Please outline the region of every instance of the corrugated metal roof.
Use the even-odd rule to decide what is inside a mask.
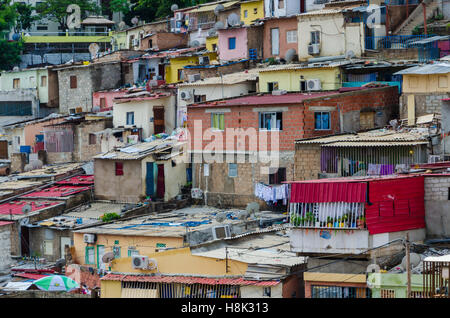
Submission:
[[[449,255],[439,256],[430,256],[425,258],[424,261],[431,262],[450,262],[450,253]]]
[[[304,281],[326,282],[347,283],[366,283],[366,274],[350,274],[330,273],[310,272],[306,272],[302,275],[304,275]]]
[[[366,202],[366,196],[367,184],[362,182],[344,182],[327,182],[319,183],[321,182],[309,183],[292,183],[291,188],[291,194],[290,203],[312,203],[335,202]]]
[[[167,283],[197,284],[214,285],[238,285],[245,286],[249,285],[258,286],[273,286],[277,285],[281,282],[277,280],[261,281],[254,281],[246,280],[242,278],[217,278],[182,276],[164,276],[138,275],[116,274],[110,273],[100,279],[103,280],[121,281],[136,282],[144,282]]]
[[[360,60],[355,60],[351,62],[347,60],[341,60],[343,61],[325,62],[318,62],[305,64],[305,63],[301,64],[293,63],[292,64],[276,65],[270,66],[260,70],[259,72],[261,73],[266,72],[279,71],[292,70],[296,70],[316,68],[333,68],[342,66],[358,62],[360,62]]]
[[[386,141],[388,142],[368,141],[364,141],[362,142],[337,142],[321,145],[324,147],[378,147],[399,146],[407,146],[423,144],[428,144],[428,141],[402,141],[392,142]]]
[[[238,3],[240,1],[233,1],[229,2],[219,2],[212,4],[207,4],[191,10],[185,12],[188,13],[198,13],[212,11],[215,9],[218,4],[222,4],[223,5],[225,9],[230,7]]]
[[[439,74],[443,74],[450,73],[450,63],[441,62],[437,63],[429,64],[417,66],[402,70],[398,72],[394,73],[394,75],[404,75],[413,74],[418,75]]]
[[[244,82],[251,81],[256,81],[260,70],[256,68],[245,71],[223,75],[223,77],[214,77],[208,78],[190,83],[183,83],[178,85],[178,87],[204,86],[209,85],[231,85]]]

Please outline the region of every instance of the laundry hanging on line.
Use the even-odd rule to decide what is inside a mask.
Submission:
[[[263,183],[255,183],[255,196],[269,203],[272,202],[276,202],[279,200],[283,200],[283,204],[286,206],[289,195],[289,188],[288,184],[276,185],[270,186],[272,185],[267,185]]]

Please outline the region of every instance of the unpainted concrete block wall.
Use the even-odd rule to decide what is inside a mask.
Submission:
[[[450,202],[449,198],[450,182],[450,176],[437,176],[433,177],[425,177],[425,207],[426,233],[428,238],[442,238],[450,236]]]

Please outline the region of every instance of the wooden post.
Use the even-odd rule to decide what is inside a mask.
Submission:
[[[407,298],[411,298],[411,274],[410,255],[410,250],[409,233],[407,233],[406,236],[406,257],[407,275]]]
[[[225,247],[226,259],[226,273],[228,273],[228,247]]]

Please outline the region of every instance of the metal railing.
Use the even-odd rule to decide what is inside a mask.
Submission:
[[[436,35],[393,35],[389,36],[365,36],[365,49],[398,49],[417,48],[422,47],[425,45],[416,43],[417,41],[422,40],[432,37]]]
[[[111,31],[60,31],[56,32],[40,31],[36,31],[32,32],[22,32],[22,37],[29,36],[110,36],[112,35]]]

